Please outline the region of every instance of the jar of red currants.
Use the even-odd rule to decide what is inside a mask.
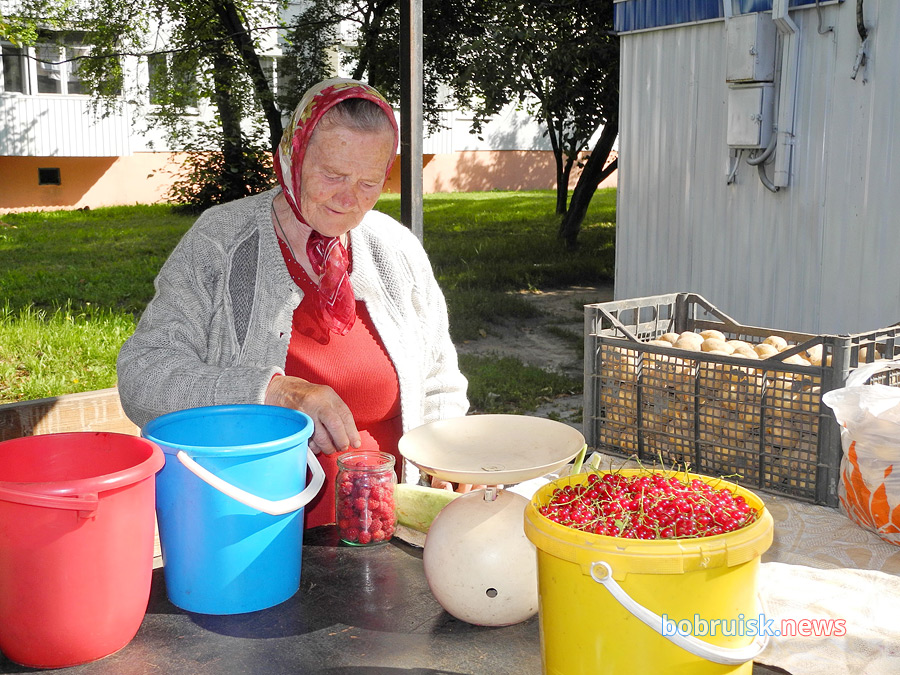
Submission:
[[[395,461],[393,456],[385,452],[375,451],[349,451],[337,457],[336,496],[336,510],[339,535],[343,542],[356,546],[376,545],[389,541],[393,535],[396,522],[394,495],[394,486],[397,480],[394,468]]]

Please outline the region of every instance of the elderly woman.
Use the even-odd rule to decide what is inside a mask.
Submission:
[[[466,387],[449,334],[445,302],[419,240],[393,218],[373,210],[397,153],[398,130],[392,109],[376,90],[356,80],[331,79],[314,86],[300,101],[274,157],[280,188],[205,211],[185,235],[162,268],[156,281],[156,293],[118,357],[118,386],[123,408],[138,426],[173,410],[219,404],[260,403],[296,408],[313,418],[315,430],[309,442],[329,476],[324,490],[306,510],[306,527],[334,522],[334,480],[337,453],[350,449],[378,449],[394,454],[403,480],[416,483],[419,473],[397,455],[397,442],[404,431],[427,422],[467,413]]]

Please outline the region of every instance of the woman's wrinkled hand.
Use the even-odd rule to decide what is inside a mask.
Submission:
[[[486,489],[486,485],[476,485],[472,484],[454,483],[431,476],[431,487],[439,489],[442,489],[463,494],[472,491],[480,489]]]
[[[331,454],[335,452],[360,447],[361,439],[351,412],[348,407],[332,388],[324,385],[317,385],[297,377],[287,376],[277,376],[272,379],[266,391],[265,404],[297,409],[309,415],[314,424],[314,431],[309,441],[309,447],[316,453]]]

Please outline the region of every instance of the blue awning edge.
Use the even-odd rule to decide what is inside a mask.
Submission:
[[[724,18],[723,1],[732,3],[732,0],[616,0],[614,24],[616,32],[623,33],[644,30],[665,28],[678,25],[695,23]],[[772,10],[772,0],[733,0],[733,12],[736,15]],[[808,5],[815,5],[816,0],[790,0],[789,7],[800,7]]]

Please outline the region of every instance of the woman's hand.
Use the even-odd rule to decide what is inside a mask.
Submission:
[[[310,416],[314,423],[314,431],[309,441],[309,447],[316,453],[331,454],[335,452],[360,447],[361,439],[351,412],[347,406],[331,387],[313,384],[298,377],[286,376],[276,376],[270,382],[265,394],[265,403],[299,410]]]
[[[431,479],[431,487],[459,493],[468,493],[468,492],[480,489],[486,489],[486,485],[458,484],[433,477]]]

